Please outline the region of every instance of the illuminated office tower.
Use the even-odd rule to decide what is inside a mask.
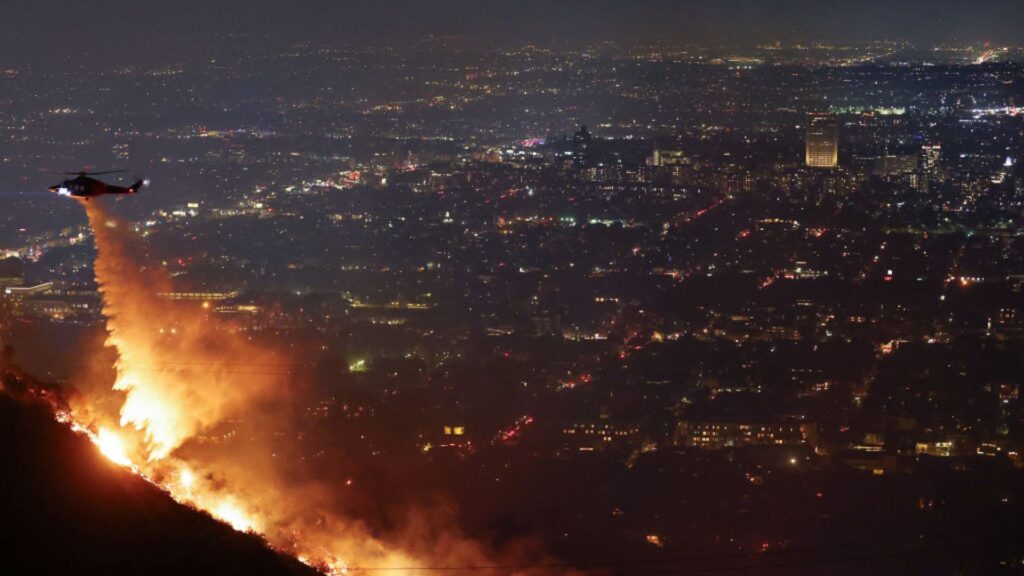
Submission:
[[[921,168],[924,173],[929,174],[934,174],[937,170],[941,154],[941,146],[937,144],[928,144],[923,146],[922,145],[921,158]]]
[[[941,146],[937,144],[926,144],[922,146],[920,157],[920,175],[918,189],[923,192],[927,191],[938,183],[941,179],[939,176],[939,165],[941,157]]]
[[[816,116],[811,118],[806,134],[806,165],[810,167],[823,168],[835,168],[838,164],[838,127],[832,118],[824,116]]]
[[[685,163],[686,159],[683,151],[679,150],[663,149],[655,148],[648,162],[650,165],[659,167],[680,165]]]

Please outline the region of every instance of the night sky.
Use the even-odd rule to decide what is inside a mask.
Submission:
[[[515,41],[561,37],[572,41],[623,40],[661,36],[679,40],[716,41],[741,43],[768,40],[863,40],[901,38],[923,42],[960,40],[1006,42],[1024,41],[1024,3],[1019,0],[849,0],[528,0],[497,2],[470,0],[358,0],[354,1],[298,0],[287,2],[275,0],[147,1],[16,0],[5,2],[0,30],[34,52],[60,51],[83,43],[109,45],[167,35],[212,35],[220,33],[274,33],[283,38],[394,43],[417,39],[428,33],[454,34]],[[134,45],[137,50],[159,49],[152,45]]]

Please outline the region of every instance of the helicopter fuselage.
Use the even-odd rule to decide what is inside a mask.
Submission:
[[[52,192],[64,196],[87,199],[93,197],[106,195],[136,194],[143,185],[142,179],[128,187],[110,185],[86,175],[82,174],[75,178],[64,181],[48,188]]]

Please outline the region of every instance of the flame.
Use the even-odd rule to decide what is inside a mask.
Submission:
[[[410,515],[409,525],[382,540],[359,522],[341,515],[331,490],[314,482],[297,486],[274,455],[257,449],[240,455],[232,449],[184,450],[190,441],[218,436],[214,428],[228,421],[244,421],[289,401],[282,355],[255,344],[247,335],[217,321],[210,306],[183,305],[162,300],[156,295],[173,291],[170,278],[162,268],[148,267],[143,242],[126,223],[108,215],[99,201],[84,202],[97,247],[94,271],[101,292],[109,337],[106,343],[117,352],[114,388],[121,396],[117,415],[104,402],[85,394],[69,414],[59,413],[75,429],[89,436],[106,457],[160,487],[178,502],[204,511],[239,531],[259,533],[272,548],[291,554],[327,575],[344,575],[359,568],[384,569],[396,574],[417,570],[432,562],[477,564],[493,562],[483,548],[433,519]],[[267,420],[271,428],[284,425],[276,420]],[[258,364],[269,369],[243,369]]]
[[[106,428],[100,428],[93,441],[103,455],[116,464],[126,467],[132,466],[132,461],[128,456],[124,442],[117,434]]]
[[[126,393],[120,416],[121,427],[129,426],[143,434],[144,451],[150,461],[161,460],[187,440],[229,417],[241,414],[255,401],[268,396],[277,383],[273,373],[247,373],[243,379],[231,367],[253,363],[254,358],[269,365],[279,361],[276,354],[258,347],[242,336],[213,321],[206,310],[196,306],[187,307],[160,300],[156,294],[173,292],[168,274],[139,264],[140,239],[127,224],[106,214],[98,201],[85,205],[95,236],[98,253],[95,265],[96,278],[104,298],[104,313],[107,317],[108,342],[118,353],[114,389]]]
[[[179,472],[179,484],[186,493],[190,493],[195,482],[195,478],[193,472],[187,468],[182,468]]]
[[[210,512],[217,518],[227,523],[237,530],[243,532],[247,532],[257,530],[256,522],[254,518],[241,509],[237,503],[229,500],[221,502]]]
[[[175,500],[205,511],[239,531],[261,533],[273,547],[303,556],[307,563],[328,574],[345,574],[349,568],[344,558],[358,549],[361,561],[372,565],[390,561],[403,565],[413,560],[388,548],[351,523],[319,509],[317,500],[299,501],[288,493],[289,487],[251,473],[245,456],[222,455],[223,461],[188,461],[175,452],[184,444],[229,419],[240,419],[255,411],[254,406],[282,392],[282,371],[243,369],[255,362],[271,367],[283,364],[280,356],[253,343],[248,337],[216,321],[209,306],[183,306],[159,299],[156,294],[174,292],[169,277],[162,269],[146,268],[142,242],[128,224],[107,214],[99,201],[85,204],[98,249],[94,270],[102,294],[109,335],[107,344],[117,351],[114,388],[124,394],[119,416],[111,418],[121,426],[105,426],[92,433],[87,425],[72,424],[88,435],[109,459],[132,470],[166,490]]]

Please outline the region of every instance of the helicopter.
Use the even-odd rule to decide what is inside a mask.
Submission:
[[[124,172],[122,169],[102,172],[67,172],[66,175],[76,175],[74,179],[68,179],[47,189],[62,196],[82,198],[87,201],[91,198],[106,195],[124,195],[138,193],[142,187],[149,182],[141,179],[127,187],[116,186],[105,183],[92,177],[97,176]]]

